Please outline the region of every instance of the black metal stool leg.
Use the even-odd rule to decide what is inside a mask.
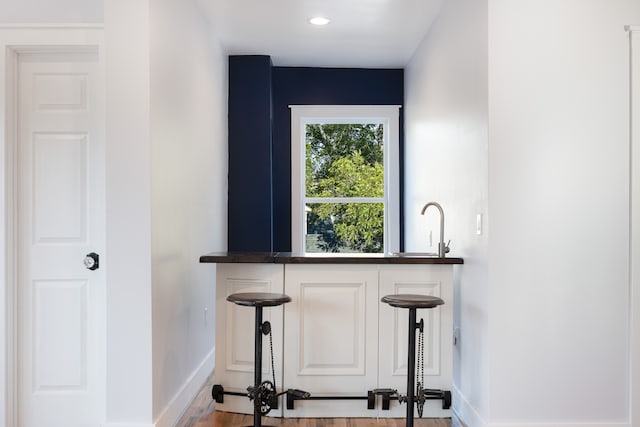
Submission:
[[[409,308],[408,335],[409,335],[408,344],[407,385],[407,404],[406,427],[413,427],[414,421],[414,401],[415,379],[415,348],[416,344],[415,333],[417,327],[416,320],[416,308]]]
[[[254,358],[255,356],[254,365],[254,385],[257,391],[262,381],[261,377],[262,371],[262,328],[263,306],[256,306],[255,315],[255,351]],[[261,413],[258,399],[254,403],[254,427],[261,427]]]
[[[263,307],[275,307],[291,301],[290,297],[284,294],[257,292],[239,292],[227,296],[227,301],[242,306],[255,307],[254,346],[254,385],[247,388],[248,396],[253,403],[254,407],[253,413],[254,417],[253,427],[262,427],[261,417],[266,414],[273,408],[277,408],[278,397],[286,392],[277,393],[275,375],[275,371],[271,333],[271,326],[269,322],[263,322]],[[269,381],[262,382],[262,334],[268,335],[271,349],[271,369],[273,376],[273,382]],[[222,394],[242,395],[234,392],[224,392],[222,385],[214,385],[212,392],[212,398],[219,403],[223,403]],[[301,399],[308,397],[308,393],[299,391]]]
[[[382,297],[381,302],[386,303],[393,307],[400,308],[405,308],[409,310],[408,331],[408,346],[407,350],[408,354],[407,371],[407,392],[406,401],[407,405],[406,420],[406,427],[413,427],[414,423],[414,404],[418,402],[420,416],[422,416],[422,411],[424,400],[424,384],[419,385],[421,389],[416,400],[415,393],[415,369],[416,335],[416,329],[423,331],[423,324],[422,319],[419,325],[416,321],[416,311],[418,308],[429,309],[445,304],[443,300],[434,296],[414,294],[393,294]],[[400,395],[398,401],[403,402],[404,398]]]

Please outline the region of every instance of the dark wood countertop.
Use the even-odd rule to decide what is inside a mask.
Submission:
[[[355,255],[325,255],[297,254],[289,252],[213,252],[200,256],[200,263],[265,263],[288,264],[433,264],[437,265],[460,264],[464,263],[463,258],[453,257],[440,258],[435,256],[428,256],[416,254],[395,255],[379,254]]]

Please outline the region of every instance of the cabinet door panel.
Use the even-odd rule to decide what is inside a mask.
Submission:
[[[339,395],[346,396],[367,396],[367,391],[376,387],[377,365],[377,326],[378,281],[377,266],[363,265],[342,266],[338,265],[287,265],[285,277],[285,291],[293,300],[285,308],[285,387],[304,389],[317,396]],[[304,417],[325,416],[329,413],[333,416],[375,416],[375,412],[367,409],[366,400],[343,401],[331,400],[296,401],[294,411],[287,411],[288,416]]]

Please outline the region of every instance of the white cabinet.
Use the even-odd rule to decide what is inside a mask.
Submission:
[[[361,397],[361,400],[295,400],[293,410],[287,410],[285,400],[280,398],[280,409],[269,414],[290,417],[405,417],[406,406],[393,400],[389,410],[382,410],[381,397],[377,397],[374,411],[367,408],[367,391],[379,388],[393,388],[406,395],[408,309],[395,309],[379,301],[386,294],[405,293],[433,295],[444,299],[445,305],[432,309],[418,309],[417,320],[424,319],[424,376],[426,388],[451,390],[452,381],[452,349],[453,269],[451,265],[394,264],[217,264],[216,358],[215,383],[223,386],[226,391],[246,392],[246,387],[253,384],[254,308],[238,306],[226,301],[227,295],[237,292],[268,292],[285,293],[293,300],[282,306],[264,308],[264,319],[272,323],[275,368],[278,391],[290,388],[305,390],[317,397]],[[248,398],[243,396],[224,396],[224,404],[217,404],[216,409],[234,412],[252,413],[253,407]],[[442,410],[442,401],[426,401],[425,417],[449,417],[451,410]],[[263,380],[271,379],[268,337],[263,338]]]

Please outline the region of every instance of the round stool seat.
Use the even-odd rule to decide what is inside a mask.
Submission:
[[[442,299],[433,296],[413,294],[395,294],[391,295],[387,295],[381,298],[381,302],[387,303],[391,306],[401,308],[432,308],[445,303]]]
[[[264,307],[277,306],[291,301],[291,298],[285,294],[271,293],[248,292],[246,293],[238,293],[232,294],[227,297],[227,301],[243,306]]]

